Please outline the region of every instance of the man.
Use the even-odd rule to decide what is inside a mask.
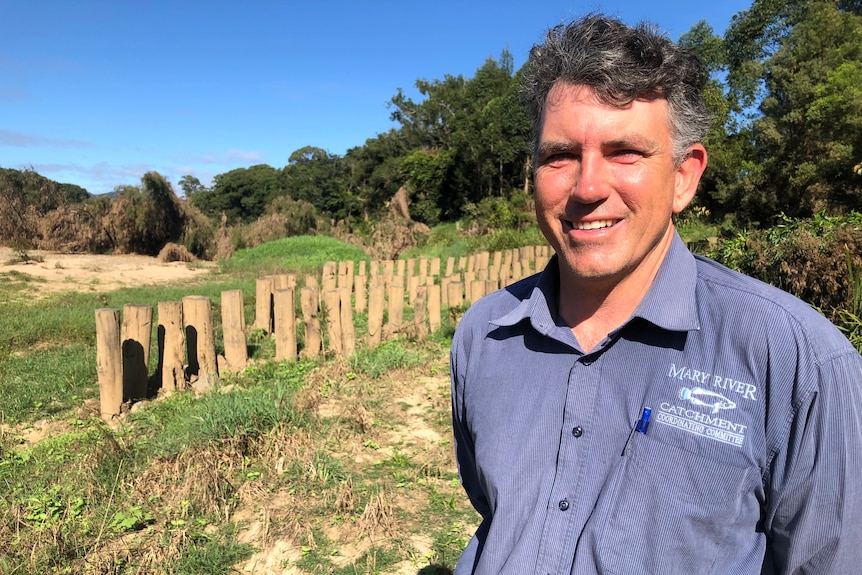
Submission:
[[[465,490],[483,520],[456,567],[456,574],[663,574],[858,573],[862,567],[862,358],[836,328],[804,303],[783,292],[690,253],[675,232],[671,218],[691,201],[708,160],[702,141],[710,122],[700,94],[705,78],[698,59],[644,25],[633,28],[596,14],[549,31],[545,43],[532,50],[523,87],[533,125],[535,199],[539,226],[557,254],[543,272],[480,300],[465,314],[453,340],[451,359],[454,429],[459,470]]]

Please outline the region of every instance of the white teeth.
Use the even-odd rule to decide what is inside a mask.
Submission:
[[[590,230],[599,229],[612,226],[615,222],[612,220],[595,220],[597,221],[583,222],[578,222],[575,227],[580,230]]]

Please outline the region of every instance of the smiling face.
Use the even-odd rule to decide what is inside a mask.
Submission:
[[[620,285],[648,286],[663,260],[673,236],[672,214],[680,212],[692,198],[706,163],[706,151],[698,144],[692,146],[686,159],[678,165],[674,164],[667,102],[662,99],[649,101],[637,100],[621,108],[601,104],[588,87],[557,83],[548,94],[539,137],[535,168],[536,207],[539,226],[559,257],[562,288],[583,288],[606,294]]]

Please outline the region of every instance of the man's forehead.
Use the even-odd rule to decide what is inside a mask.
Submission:
[[[652,95],[628,99],[621,96],[612,101],[611,97],[601,97],[595,87],[585,84],[572,83],[561,79],[553,84],[545,99],[545,108],[562,105],[569,101],[578,100],[610,109],[618,109],[622,110],[631,108],[634,102],[661,102],[667,106],[667,99]]]

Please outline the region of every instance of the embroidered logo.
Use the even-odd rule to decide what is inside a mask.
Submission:
[[[679,392],[679,398],[697,406],[706,407],[712,409],[712,414],[716,414],[720,410],[736,408],[736,403],[718,393],[698,387],[692,388],[688,388],[682,387]]]
[[[659,411],[656,418],[657,422],[697,435],[732,445],[740,446],[744,443],[747,425],[727,420],[715,415],[721,410],[731,410],[737,407],[735,403],[722,395],[699,387],[691,388],[681,387],[678,392],[678,398],[700,408],[707,408],[711,413],[705,413],[701,410],[664,402],[659,405]]]

